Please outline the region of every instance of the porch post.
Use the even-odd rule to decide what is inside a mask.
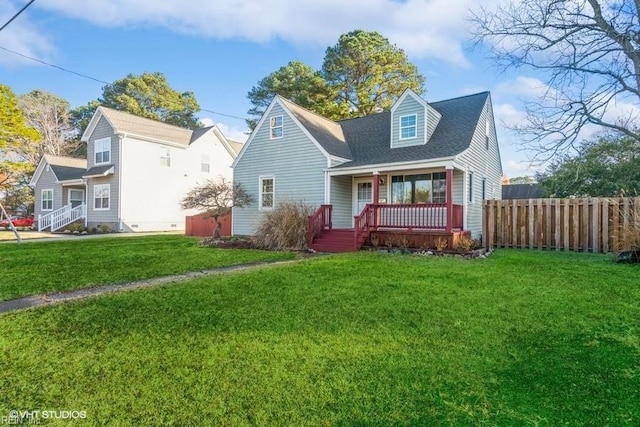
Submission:
[[[447,214],[446,223],[446,231],[451,233],[453,226],[453,199],[452,195],[453,173],[453,166],[446,166],[446,210]]]
[[[377,207],[379,199],[379,184],[380,186],[379,172],[374,170],[373,175],[373,190],[372,201],[374,205],[373,218],[373,228],[377,230]]]

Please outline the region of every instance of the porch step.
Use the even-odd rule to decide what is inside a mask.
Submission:
[[[314,243],[310,245],[310,249],[320,252],[328,252],[332,253],[345,252],[353,252],[358,250],[361,248],[355,245],[354,240],[354,229],[332,229],[330,230],[324,230],[322,234]]]

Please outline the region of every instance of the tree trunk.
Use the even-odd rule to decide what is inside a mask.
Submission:
[[[213,237],[218,239],[222,237],[221,234],[221,230],[222,224],[220,220],[219,222],[219,216],[217,215],[213,216],[216,226],[213,233]]]

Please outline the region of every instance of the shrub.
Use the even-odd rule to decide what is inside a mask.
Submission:
[[[465,252],[469,251],[473,248],[474,244],[473,240],[466,236],[461,236],[458,240],[456,246],[457,251]]]
[[[435,242],[435,244],[436,250],[440,251],[444,251],[448,246],[448,241],[446,238],[442,237],[438,237]]]
[[[640,250],[640,206],[636,206],[635,209],[631,208],[628,210],[621,210],[622,219],[620,228],[614,236],[615,241],[614,250],[618,253],[626,251],[636,251]]]
[[[315,209],[301,201],[296,202],[284,202],[280,203],[270,212],[266,216],[258,227],[254,240],[255,246],[262,249],[279,250],[302,250],[307,248],[308,224],[308,217],[314,213]]]
[[[84,223],[81,221],[75,221],[67,226],[66,229],[70,232],[81,232],[85,230]]]
[[[106,224],[100,224],[99,227],[98,227],[101,233],[108,233],[110,230],[108,225]]]

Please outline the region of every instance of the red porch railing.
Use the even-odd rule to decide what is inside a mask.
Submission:
[[[315,240],[315,239],[321,235],[323,230],[328,229],[332,229],[332,205],[321,205],[316,211],[313,215],[309,216],[308,237],[308,244],[311,245]]]
[[[380,205],[366,204],[360,214],[354,217],[354,241],[355,247],[360,248],[361,246],[368,237],[372,229],[375,229],[375,217],[376,219],[375,207]]]
[[[428,204],[381,204],[371,205],[375,213],[375,226],[381,228],[423,229],[432,230],[443,230],[447,229],[447,203],[430,203]],[[463,205],[452,205],[453,211],[451,229],[463,229]]]
[[[356,245],[361,244],[369,235],[371,231],[383,228],[402,229],[447,230],[447,203],[432,203],[430,204],[367,204],[360,214],[354,217],[354,223],[355,233],[354,237]],[[463,205],[452,205],[452,219],[451,230],[456,229],[463,230]]]

